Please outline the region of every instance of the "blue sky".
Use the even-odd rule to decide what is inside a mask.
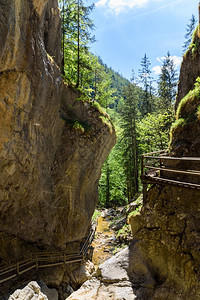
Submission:
[[[185,40],[184,36],[186,32],[186,27],[189,22],[193,13],[198,18],[198,6],[199,0],[95,0],[95,8],[90,17],[94,20],[96,28],[94,33],[97,41],[91,45],[91,51],[95,54],[100,56],[107,65],[128,79],[131,79],[132,68],[137,75],[141,60],[145,53],[150,58],[152,73],[156,78],[159,68],[162,64],[162,59],[169,51],[178,69],[182,59],[182,47]],[[90,0],[86,2],[89,4],[94,2]]]

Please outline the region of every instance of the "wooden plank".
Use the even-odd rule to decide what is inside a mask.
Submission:
[[[168,149],[164,149],[166,150],[160,150],[148,153],[144,154],[141,154],[145,157],[147,155],[151,155],[161,153],[166,153],[170,150]]]
[[[63,262],[60,262],[56,263],[51,263],[43,265],[39,265],[38,263],[38,268],[41,268],[52,267],[60,265],[63,265],[65,263]]]
[[[200,162],[200,158],[190,157],[178,157],[162,156],[158,156],[160,157],[154,156],[148,156],[148,155],[146,156],[145,154],[144,158],[158,159],[161,160],[159,159],[165,160],[169,160],[184,161],[189,161],[196,162]]]
[[[183,174],[187,174],[200,176],[200,171],[196,171],[196,172],[188,170],[186,171],[182,170],[170,169],[166,168],[163,166],[162,168],[158,167],[148,166],[149,165],[144,165],[145,168],[147,168],[155,170],[159,170],[163,171],[176,173]]]
[[[67,254],[65,250],[61,252],[48,252],[40,253],[38,256],[38,253],[32,254],[32,259],[28,260],[20,261],[8,267],[4,267],[4,268],[0,270],[0,277],[4,277],[4,278],[0,280],[0,283],[2,283],[10,280],[15,277],[31,270],[32,269],[51,267],[60,265],[73,263],[77,262],[81,262],[83,259],[83,254],[80,254],[80,252],[76,253],[71,253]],[[91,230],[89,234],[86,238],[82,248],[84,249],[84,254],[87,253],[89,247],[93,238],[94,234],[94,230]],[[5,274],[11,273],[12,272],[16,274],[14,274],[9,276]],[[45,260],[45,264],[41,264],[39,263]],[[31,264],[35,264],[29,267],[27,266]],[[49,260],[49,264],[47,263]]]
[[[4,279],[0,280],[0,283],[2,283],[10,280],[18,276],[17,275],[17,274],[10,276]]]
[[[161,182],[177,185],[181,186],[182,184],[182,186],[200,189],[200,185],[198,184],[189,183],[187,182],[177,181],[169,179],[165,179],[165,178],[145,176],[147,178],[143,180],[147,183],[153,184],[152,183],[158,182],[162,183]]]
[[[37,267],[36,263],[35,265],[32,266],[26,269],[19,272],[19,276],[20,275],[27,272],[28,271],[33,269]]]

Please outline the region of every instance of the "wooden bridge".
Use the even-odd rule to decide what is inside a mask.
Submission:
[[[169,156],[169,149],[166,150],[153,152],[142,155],[141,164],[141,178],[143,185],[143,192],[144,200],[146,200],[147,185],[156,183],[161,184],[167,184],[194,189],[200,189],[200,158],[196,157],[173,157]]]
[[[37,270],[43,268],[52,267],[56,266],[69,264],[71,263],[80,262],[84,259],[88,252],[90,246],[94,237],[95,228],[91,228],[89,233],[82,243],[80,249],[77,253],[66,253],[65,251],[61,252],[45,252],[47,251],[41,252],[33,253],[29,259],[17,262],[11,265],[3,267],[0,267],[0,284],[10,280],[19,276],[33,269]]]

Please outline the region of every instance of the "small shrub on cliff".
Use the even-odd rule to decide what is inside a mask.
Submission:
[[[197,108],[200,103],[200,77],[199,77],[196,79],[195,88],[188,93],[180,102],[178,106],[176,118],[178,119],[183,118],[185,119],[189,117],[188,116],[193,114],[194,120],[196,117]]]
[[[172,133],[178,129],[178,128],[183,127],[187,124],[186,123],[185,119],[181,118],[177,120],[172,124],[171,128],[170,133]]]
[[[79,130],[83,133],[85,132],[85,130],[83,126],[81,125],[82,124],[77,121],[75,121],[73,127],[74,129],[78,129]]]
[[[100,105],[97,101],[93,101],[92,103],[91,101],[92,106],[96,108],[100,114],[101,114],[105,117],[109,119],[110,119],[107,113],[105,108]]]
[[[96,223],[98,219],[101,215],[101,211],[95,210],[92,217],[92,222],[95,223]]]
[[[130,242],[131,236],[131,230],[130,225],[126,224],[118,231],[117,236],[118,240],[122,243],[126,244],[126,245]]]
[[[196,111],[197,118],[200,122],[200,104],[197,108],[197,113]]]

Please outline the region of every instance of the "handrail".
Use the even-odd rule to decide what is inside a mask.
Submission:
[[[30,259],[25,260],[17,262],[11,265],[6,267],[6,266],[0,269],[0,284],[10,280],[20,275],[33,269],[37,269],[56,266],[66,264],[77,262],[81,262],[87,254],[90,246],[94,237],[95,228],[91,228],[89,234],[85,239],[79,251],[75,253],[66,253],[65,251],[57,252],[46,252],[32,253]]]
[[[141,160],[141,178],[143,185],[143,194],[146,199],[146,194],[147,184],[159,183],[162,184],[171,184],[179,186],[183,186],[187,188],[193,188],[200,189],[200,183],[198,179],[197,179],[200,175],[200,165],[199,170],[195,170],[191,169],[191,166],[187,167],[183,165],[186,163],[200,163],[200,157],[175,157],[169,156],[168,149],[167,150],[157,151],[149,153],[143,154]],[[176,161],[176,166],[173,167],[169,165],[169,161]],[[177,168],[181,163],[181,167]]]

